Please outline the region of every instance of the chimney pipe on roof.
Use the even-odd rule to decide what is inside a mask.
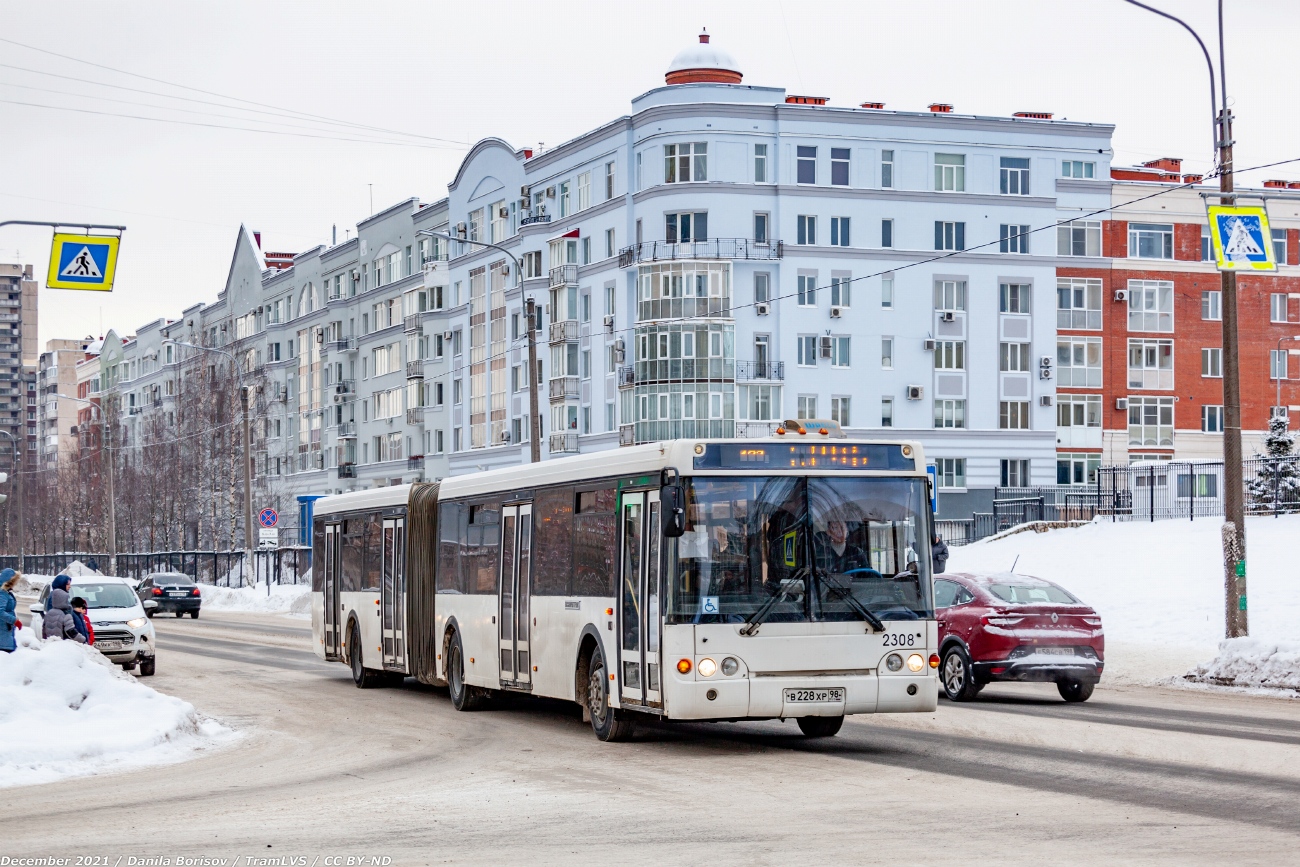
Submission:
[[[1287,187],[1287,183],[1285,180],[1275,179],[1271,179],[1263,181],[1263,187],[1268,188],[1283,189]]]
[[[1049,112],[1027,111],[1021,111],[1013,113],[1013,117],[1019,118],[1049,120],[1053,119],[1053,113]]]
[[[860,104],[860,108],[873,109],[883,109],[885,104],[882,102],[872,102],[868,101]]]
[[[954,107],[950,104],[932,103],[928,107],[932,113],[951,113]]]

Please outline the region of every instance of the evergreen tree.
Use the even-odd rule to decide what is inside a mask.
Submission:
[[[1248,499],[1254,511],[1265,512],[1281,511],[1288,512],[1300,511],[1300,459],[1294,454],[1295,436],[1288,429],[1288,417],[1279,415],[1271,418],[1265,442],[1266,453],[1259,456],[1261,465],[1255,477],[1247,482]]]

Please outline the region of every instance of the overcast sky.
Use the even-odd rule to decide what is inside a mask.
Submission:
[[[410,196],[440,199],[470,143],[493,134],[517,146],[556,145],[627,112],[631,98],[658,85],[672,57],[707,25],[717,44],[738,58],[747,83],[785,87],[791,93],[826,96],[837,106],[880,100],[890,109],[923,110],[930,102],[951,102],[959,113],[1006,115],[1018,110],[1050,110],[1060,119],[1114,123],[1117,164],[1181,155],[1186,170],[1206,170],[1212,157],[1207,71],[1194,40],[1176,24],[1115,0],[893,0],[654,3],[590,2],[243,2],[105,2],[101,0],[0,0],[0,38],[154,79],[138,78],[0,41],[0,219],[82,220],[126,225],[116,289],[109,295],[41,289],[40,339],[86,336],[116,327],[122,334],[198,301],[213,301],[223,284],[239,223],[262,232],[265,249],[294,252],[325,242],[370,213],[370,185],[376,210]],[[1292,54],[1300,39],[1300,1],[1228,0],[1227,53],[1239,167],[1300,156]],[[48,256],[49,230],[0,229],[0,260],[33,262],[42,277]],[[1148,0],[1190,22],[1216,53],[1215,0]],[[292,132],[292,137],[107,116],[86,110]],[[1300,162],[1240,179],[1300,178]],[[303,116],[317,115],[358,126],[324,126]],[[246,113],[264,104],[297,117]],[[159,98],[151,93],[174,94],[219,105]],[[373,137],[404,145],[335,140]]]

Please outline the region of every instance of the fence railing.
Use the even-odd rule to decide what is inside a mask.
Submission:
[[[307,580],[311,562],[311,548],[306,546],[284,546],[253,550],[251,563],[246,559],[242,550],[210,551],[180,551],[121,553],[116,555],[116,575],[138,581],[153,572],[178,572],[188,575],[199,583],[239,587],[268,580],[276,584],[296,584]],[[77,561],[104,574],[108,574],[110,559],[106,553],[84,552],[62,552],[53,554],[30,554],[23,556],[21,566],[17,555],[0,555],[0,568],[13,568],[24,574],[55,575],[66,570],[72,562]]]

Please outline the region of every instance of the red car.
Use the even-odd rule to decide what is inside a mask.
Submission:
[[[971,701],[987,683],[996,681],[1055,682],[1062,697],[1070,703],[1088,700],[1104,668],[1104,633],[1099,615],[1091,608],[1054,583],[1029,576],[1007,573],[949,573],[934,577],[934,595],[940,647],[940,682],[947,697],[954,701]]]

